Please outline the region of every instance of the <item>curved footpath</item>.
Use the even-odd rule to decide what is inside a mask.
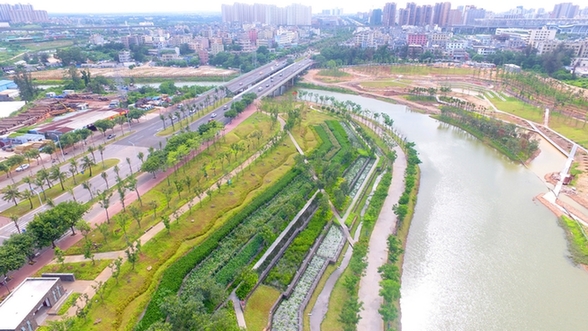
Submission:
[[[357,330],[383,330],[383,320],[378,311],[382,303],[382,299],[379,294],[381,277],[377,269],[382,265],[386,263],[388,256],[387,238],[394,232],[397,222],[397,218],[392,209],[397,203],[405,188],[404,179],[404,175],[407,165],[406,156],[400,147],[396,146],[394,150],[398,156],[393,164],[393,175],[391,184],[388,191],[388,195],[376,222],[370,238],[367,259],[367,266],[365,274],[360,280],[359,299],[363,304],[363,309],[360,313],[361,318],[357,326]]]

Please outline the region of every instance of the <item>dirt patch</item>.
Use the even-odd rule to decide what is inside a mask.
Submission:
[[[128,67],[106,68],[93,68],[89,69],[92,76],[103,76],[108,78],[125,77],[159,77],[163,78],[184,77],[228,76],[238,73],[234,70],[230,70],[208,66],[201,66],[197,68],[186,67],[188,68],[160,67],[144,65],[130,69]],[[31,73],[33,78],[39,80],[62,80],[66,71],[62,69],[50,70]]]

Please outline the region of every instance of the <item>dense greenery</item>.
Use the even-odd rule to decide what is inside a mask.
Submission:
[[[327,201],[321,197],[321,205],[304,230],[300,232],[288,247],[280,259],[268,274],[264,282],[283,290],[289,285],[311,247],[320,234],[332,215]]]
[[[359,282],[367,266],[366,256],[369,244],[369,235],[361,235],[359,241],[354,245],[352,256],[348,267],[352,274],[344,278],[344,285],[349,295],[348,299],[343,304],[343,308],[339,315],[339,320],[343,325],[344,331],[355,331],[360,318],[359,313],[362,308],[362,304],[359,300],[358,295]],[[366,234],[370,233],[379,214],[387,195],[388,189],[391,183],[392,177],[390,173],[383,174],[383,176],[374,193],[364,217],[364,223],[363,230]]]
[[[404,222],[408,214],[408,208],[411,198],[413,189],[417,183],[418,177],[418,165],[422,162],[419,160],[417,151],[414,148],[414,143],[408,142],[404,144],[404,148],[407,158],[407,167],[404,174],[405,178],[405,187],[404,191],[399,200],[398,204],[394,206],[394,211],[398,218],[399,226]]]
[[[137,325],[136,330],[145,330],[158,321],[165,320],[166,314],[160,308],[166,298],[169,294],[178,292],[186,275],[196,266],[208,256],[219,246],[220,242],[246,218],[262,206],[268,202],[291,182],[299,174],[295,171],[290,171],[272,186],[257,197],[248,205],[230,219],[199,245],[179,259],[164,271],[162,278],[157,289],[153,294],[150,302],[141,321]]]
[[[538,150],[538,141],[532,139],[532,134],[517,129],[516,125],[484,116],[480,114],[449,106],[442,106],[441,113],[438,118],[443,121],[457,126],[469,132],[482,140],[489,139],[491,144],[501,151],[510,158],[514,160],[526,161]]]
[[[380,296],[382,296],[384,300],[379,310],[385,324],[385,330],[394,330],[391,323],[398,318],[398,309],[395,307],[400,297],[400,273],[399,269],[396,265],[402,252],[402,244],[394,235],[390,235],[387,242],[388,250],[388,261],[378,269],[382,279],[380,282]]]
[[[583,227],[580,223],[573,219],[569,217],[564,215],[559,220],[560,225],[564,228],[568,242],[568,246],[570,250],[574,262],[581,264],[588,265],[588,240],[586,237],[585,231]]]

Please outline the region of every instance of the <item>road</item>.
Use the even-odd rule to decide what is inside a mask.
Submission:
[[[160,143],[165,145],[166,137],[157,135],[157,132],[163,129],[163,123],[159,115],[166,116],[172,112],[176,113],[177,107],[170,107],[157,113],[150,114],[139,122],[133,122],[124,130],[132,130],[131,134],[106,146],[104,153],[104,159],[119,159],[120,178],[125,178],[131,171],[125,159],[130,157],[132,172],[140,170],[141,162],[136,156],[140,151],[147,155],[149,147],[158,148]],[[312,64],[311,60],[305,59],[278,71],[282,67],[270,68],[276,63],[271,63],[259,68],[254,72],[239,77],[226,84],[230,86],[248,86],[260,79],[266,79],[242,92],[246,93],[255,89],[272,75],[274,81],[271,88],[266,88],[263,95],[267,95]],[[224,117],[224,112],[229,109],[228,104],[226,109],[224,104],[192,122],[190,126],[190,130],[197,130],[199,126],[209,121],[212,113],[217,113],[215,120],[227,124],[230,120]],[[184,104],[198,104],[210,96],[217,96],[219,100],[225,96],[225,90],[220,88],[208,91],[196,99]],[[22,230],[33,219],[34,215],[47,209],[46,204],[22,216],[19,220],[19,225]],[[90,201],[90,192],[79,185],[72,190],[76,200],[81,202]],[[15,224],[11,222],[0,228],[0,244],[17,230]],[[88,180],[94,193],[105,190],[107,183],[99,176]],[[105,211],[96,203],[83,218],[90,219]],[[17,181],[41,168],[40,166],[29,167],[28,173],[20,173],[13,178]],[[113,169],[106,170],[109,185],[115,184],[116,175]],[[71,200],[74,198],[67,192],[54,199],[55,203]],[[139,186],[149,180],[150,174],[143,174],[137,177]],[[120,200],[119,194],[115,193],[110,199],[111,205]],[[1,182],[2,187],[13,183],[5,177]],[[99,134],[93,137],[95,144],[100,143],[102,138]],[[12,205],[3,201],[3,205],[0,205],[0,210],[4,210]],[[62,171],[68,172],[69,164],[61,166]],[[29,187],[25,184],[18,186],[23,190]],[[98,162],[100,159],[99,153],[95,153]],[[239,100],[241,95],[237,95],[233,100]],[[133,192],[127,192],[127,196],[136,194]],[[66,157],[73,157],[72,152]],[[166,126],[170,121],[166,119]],[[119,129],[115,133],[120,134]],[[274,75],[278,72],[283,74]],[[282,61],[285,66],[286,61]],[[259,72],[264,72],[260,76]]]

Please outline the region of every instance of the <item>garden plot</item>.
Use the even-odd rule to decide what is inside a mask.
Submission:
[[[362,170],[358,175],[357,173],[356,179],[352,186],[350,187],[349,194],[350,197],[353,198],[355,197],[364,181],[365,181],[376,159],[367,159],[367,164]]]
[[[359,140],[355,132],[352,128],[350,128],[348,124],[344,122],[339,122],[346,133],[349,140],[352,146],[353,147],[357,149],[364,148],[362,144]]]
[[[260,228],[268,227],[274,233],[282,230],[283,224],[292,218],[305,202],[303,197],[309,194],[312,187],[304,177],[299,176],[267,204],[262,208],[260,208],[244,220],[235,230],[225,237],[216,249],[198,266],[192,271],[185,281],[182,291],[182,296],[188,296],[192,295],[190,288],[195,288],[198,283],[211,276],[219,283],[225,286],[231,282],[241,268],[248,264],[252,257],[257,254],[262,240],[256,234]]]
[[[329,260],[335,260],[344,239],[342,231],[336,226],[331,226],[328,233],[320,244],[318,249],[303,274],[297,282],[293,291],[289,298],[281,301],[272,318],[272,330],[281,331],[297,331],[301,329],[299,316],[305,305],[305,299],[314,291],[318,278],[319,280]]]

